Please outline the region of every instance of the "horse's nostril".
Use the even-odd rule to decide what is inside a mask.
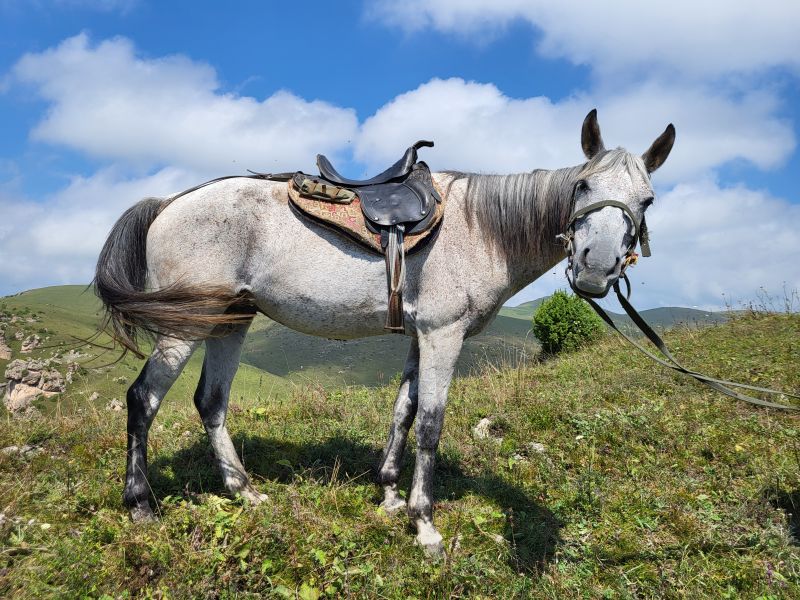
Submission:
[[[583,254],[584,259],[589,254],[590,250],[588,247],[584,249]]]
[[[619,265],[621,261],[621,257],[617,257],[616,260],[614,267],[613,267],[607,271],[606,276],[611,276],[615,274],[616,270]]]

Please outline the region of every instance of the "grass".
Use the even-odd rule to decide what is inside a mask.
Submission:
[[[72,397],[74,407],[35,421],[7,420],[0,432],[0,446],[32,444],[43,450],[32,458],[0,453],[0,595],[8,597],[143,598],[371,597],[392,598],[800,598],[800,417],[745,406],[659,368],[610,337],[590,348],[519,369],[494,369],[453,382],[437,467],[435,518],[450,548],[447,560],[430,565],[415,546],[405,517],[388,517],[377,510],[379,491],[371,479],[391,416],[394,386],[329,388],[314,384],[290,385],[273,394],[265,375],[251,368],[239,372],[228,427],[257,486],[271,501],[254,509],[226,496],[207,441],[191,403],[192,375],[163,407],[151,432],[150,481],[161,518],[154,526],[132,525],[120,503],[125,457],[125,416]],[[671,331],[666,339],[681,360],[712,375],[792,390],[800,389],[800,316],[748,313],[717,327]],[[474,440],[471,429],[483,416],[493,416],[498,439]],[[76,388],[95,389],[108,374],[87,371]],[[400,487],[409,488],[414,455],[410,451]],[[122,394],[126,385],[115,383],[113,375],[107,393]]]

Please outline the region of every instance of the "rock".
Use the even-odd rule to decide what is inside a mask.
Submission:
[[[490,429],[492,422],[490,418],[484,416],[473,429],[473,434],[476,439],[486,439],[490,437]]]
[[[480,440],[485,439],[491,439],[501,443],[504,437],[496,435],[493,431],[494,421],[491,417],[483,417],[473,429],[473,435],[475,438]]]
[[[9,455],[18,455],[23,458],[32,458],[45,451],[41,447],[30,445],[25,445],[21,447],[13,445],[11,446],[0,449],[0,454]]]
[[[114,398],[106,405],[106,409],[109,410],[118,412],[123,410],[123,404],[118,398]]]
[[[32,334],[25,339],[22,344],[21,351],[24,354],[30,353],[33,350],[41,345],[41,339],[37,334]]]
[[[66,352],[60,359],[62,363],[70,363],[75,362],[82,357],[87,355],[73,349]]]
[[[530,442],[526,444],[527,450],[531,453],[537,453],[541,454],[545,453],[546,448],[543,444],[536,442]]]
[[[90,395],[89,400],[91,402],[93,402],[98,400],[99,398],[99,394],[96,392],[94,392]]]
[[[26,414],[32,407],[31,405],[34,400],[44,393],[41,389],[22,383],[10,381],[4,399],[4,403],[8,411],[15,416]]]
[[[66,385],[64,379],[59,371],[48,367],[50,361],[16,359],[8,364],[5,371],[5,377],[8,381],[3,401],[10,412],[15,416],[34,416],[39,413],[31,404],[39,395],[51,396],[66,391]]]
[[[12,356],[12,352],[10,347],[6,343],[5,337],[0,333],[0,360],[10,360]]]
[[[73,376],[80,370],[80,365],[76,362],[69,362],[67,366],[66,381],[67,384],[71,384],[73,381]]]
[[[16,340],[22,340],[25,336],[24,332],[20,330],[16,332],[14,337],[15,337]],[[12,320],[12,324],[14,322],[13,318]]]
[[[51,393],[62,393],[66,391],[66,387],[64,379],[60,373],[60,372],[54,369],[49,369],[42,372],[41,378],[39,386],[44,392]]]

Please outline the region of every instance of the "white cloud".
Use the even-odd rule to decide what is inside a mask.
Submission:
[[[761,286],[773,293],[779,292],[785,283],[791,289],[800,289],[800,273],[797,268],[797,258],[800,254],[800,231],[796,228],[800,220],[800,206],[744,186],[721,187],[710,180],[681,184],[659,198],[648,216],[648,224],[652,230],[653,257],[642,260],[636,270],[636,279],[646,282],[648,300],[654,305],[661,304],[669,297],[691,304],[721,304],[728,300],[736,303],[754,296]]]
[[[670,121],[677,127],[677,142],[669,160],[655,178],[660,184],[694,178],[733,159],[748,161],[763,169],[779,166],[794,149],[795,142],[791,124],[773,115],[779,101],[766,91],[745,94],[735,99],[719,95],[698,85],[666,86],[651,82],[626,91],[606,95],[582,94],[555,103],[545,96],[517,99],[506,96],[492,85],[455,79],[433,80],[395,98],[365,121],[354,154],[374,170],[394,158],[413,140],[429,137],[436,142],[436,147],[422,155],[435,167],[488,172],[509,172],[561,167],[580,163],[584,159],[580,147],[580,126],[587,112],[596,105],[606,144],[610,147],[623,146],[634,152],[644,152]]]
[[[800,274],[796,265],[800,250],[800,234],[796,226],[800,219],[800,206],[744,186],[722,187],[709,179],[679,185],[659,198],[648,212],[648,225],[651,232],[652,258],[643,258],[629,272],[633,287],[632,302],[640,309],[676,305],[720,309],[728,304],[734,308],[756,297],[760,289],[782,298],[784,286],[790,290],[800,290]],[[511,299],[511,305],[540,297],[567,287],[562,264]],[[614,299],[602,303],[610,309],[621,312]]]
[[[375,18],[410,31],[430,28],[469,36],[473,39],[493,34],[515,20],[525,20],[542,32],[538,51],[547,56],[564,57],[575,63],[590,65],[602,72],[619,72],[632,69],[650,71],[654,69],[677,73],[683,76],[705,76],[735,72],[749,73],[776,66],[788,66],[796,70],[800,65],[800,38],[797,34],[797,24],[800,20],[800,3],[783,0],[705,0],[675,0],[671,2],[642,2],[635,0],[617,0],[610,2],[519,0],[382,0],[371,7],[370,14]]]
[[[358,132],[355,111],[317,100],[307,101],[286,91],[279,91],[263,101],[221,92],[214,68],[179,55],[145,60],[138,56],[131,42],[123,38],[108,40],[92,46],[86,34],[80,34],[47,51],[25,55],[14,67],[11,77],[14,81],[32,86],[36,93],[50,103],[49,110],[32,132],[33,139],[67,146],[97,157],[147,165],[168,164],[208,171],[279,170],[311,165],[316,152],[337,153]]]
[[[47,285],[74,283],[88,283],[92,278],[95,261],[112,225],[127,207],[145,196],[163,196],[186,188],[201,180],[198,174],[174,168],[163,169],[152,175],[136,178],[125,177],[114,168],[102,170],[87,178],[77,177],[64,189],[45,202],[14,199],[4,194],[0,198],[0,294]]]

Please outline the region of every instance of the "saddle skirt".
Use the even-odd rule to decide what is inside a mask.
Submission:
[[[381,242],[381,233],[370,227],[362,208],[363,197],[358,188],[352,189],[334,188],[324,190],[329,199],[322,199],[321,194],[315,194],[314,185],[332,187],[328,182],[315,181],[314,177],[306,175],[302,177],[294,177],[287,182],[289,199],[292,206],[304,216],[321,225],[347,236],[377,254],[384,255],[384,248]],[[446,197],[432,181],[435,190],[441,199],[431,210],[430,220],[421,231],[409,230],[404,234],[404,244],[406,253],[411,253],[416,249],[421,248],[424,242],[428,241],[437,230],[444,213]],[[312,183],[303,185],[303,181]]]

